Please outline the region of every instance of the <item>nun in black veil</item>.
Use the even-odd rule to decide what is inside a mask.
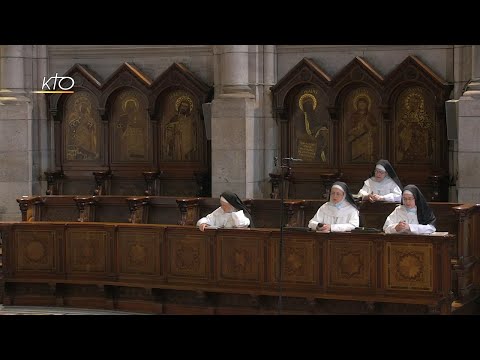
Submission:
[[[387,218],[383,227],[384,233],[401,233],[424,234],[430,234],[436,231],[435,224],[436,218],[422,193],[416,185],[406,185],[402,194],[402,203],[396,207],[392,213]]]
[[[371,177],[364,181],[364,185],[357,195],[364,200],[367,200],[371,202],[379,201],[394,202],[400,202],[403,187],[394,169],[388,160],[381,159],[377,163],[371,175]]]
[[[225,191],[220,196],[220,206],[216,210],[197,221],[197,225],[202,232],[208,227],[223,228],[242,228],[253,227],[253,223],[250,212],[246,206],[238,196],[237,194],[229,191]]]
[[[309,221],[308,228],[321,232],[343,232],[350,231],[359,226],[359,212],[352,196],[346,183],[338,181],[332,185],[330,192],[330,199],[318,209],[314,217]]]

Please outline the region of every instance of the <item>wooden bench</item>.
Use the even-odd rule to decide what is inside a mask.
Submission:
[[[203,232],[192,226],[91,222],[19,222],[0,224],[4,247],[4,305],[69,306],[91,308],[101,308],[171,314],[278,314],[369,313],[435,313],[448,314],[452,312],[450,249],[455,241],[455,236],[436,236],[342,233],[290,232],[271,228],[210,230]]]

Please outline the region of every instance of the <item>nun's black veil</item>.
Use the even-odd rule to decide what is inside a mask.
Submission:
[[[419,224],[426,225],[430,224],[434,225],[436,218],[428,204],[425,198],[417,186],[411,184],[404,187],[403,191],[410,191],[414,196],[417,209],[417,216]],[[403,204],[403,195],[402,197],[402,206]]]
[[[358,208],[352,196],[346,183],[344,182],[339,181],[335,182],[332,186],[333,187],[333,185],[336,185],[340,186],[343,190],[345,194],[345,200],[347,200],[351,205],[357,209]]]
[[[244,214],[250,221],[250,227],[254,227],[253,225],[253,221],[250,213],[247,207],[246,206],[238,196],[238,195],[230,191],[225,191],[219,196],[224,198],[231,205],[238,211],[239,210],[243,210]]]
[[[391,179],[398,185],[401,190],[403,190],[403,187],[399,178],[396,173],[391,164],[388,160],[382,159],[375,164],[377,165],[381,165],[384,167],[388,174]],[[372,178],[375,174],[374,175],[375,168],[374,171],[372,173]]]

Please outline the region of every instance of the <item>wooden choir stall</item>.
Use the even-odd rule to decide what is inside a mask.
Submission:
[[[298,230],[306,225],[324,200],[285,200],[283,207],[278,199],[246,199],[257,227],[252,229],[222,229],[200,232],[194,225],[198,219],[218,207],[219,198],[196,198],[93,196],[89,198],[66,196],[40,196],[18,198],[24,221],[20,223],[3,223],[1,228],[4,251],[4,303],[90,307],[174,314],[241,314],[408,313],[468,313],[478,295],[479,275],[478,269],[480,205],[444,203],[429,203],[437,217],[438,236],[402,235],[357,232],[325,234]],[[397,204],[390,203],[362,203],[360,207],[361,226],[381,228],[385,218]],[[284,214],[286,226],[280,231],[281,208]],[[55,214],[71,214],[62,218],[55,218]]]

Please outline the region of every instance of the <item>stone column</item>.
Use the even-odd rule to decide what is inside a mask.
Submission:
[[[265,179],[264,188],[264,197],[268,197],[272,189],[269,180],[269,174],[279,170],[279,168],[275,166],[274,158],[279,155],[279,136],[278,131],[279,129],[274,118],[272,110],[272,94],[270,89],[276,82],[277,67],[276,66],[276,45],[264,45],[263,48],[263,100],[263,109],[265,132],[265,151],[265,165],[263,175]],[[277,166],[279,165],[281,160],[277,158]]]
[[[249,82],[249,64],[248,62],[249,58],[248,45],[225,45],[223,48],[223,54],[221,63],[222,65],[222,76],[223,94],[237,94],[248,98],[251,93],[251,88],[248,86]]]
[[[20,45],[5,45],[2,49],[0,61],[0,88],[3,94],[10,93],[11,96],[22,95],[25,93],[24,55],[24,46]]]
[[[459,101],[458,134],[458,177],[457,181],[458,199],[459,202],[465,202],[480,203],[480,183],[478,179],[480,178],[480,143],[478,139],[480,138],[480,46],[475,44],[472,48],[472,57],[471,61],[472,67],[472,77]]]
[[[31,94],[32,106],[32,119],[33,117],[32,130],[33,137],[32,146],[32,170],[33,174],[32,193],[35,195],[41,195],[45,194],[48,186],[46,178],[43,173],[55,170],[54,151],[53,120],[52,122],[47,113],[47,100],[45,94]],[[33,45],[31,48],[31,57],[25,60],[32,63],[31,69],[32,73],[27,75],[26,80],[26,89],[30,88],[36,90],[42,89],[43,77],[51,75],[48,73],[47,56],[47,45]]]
[[[24,45],[7,45],[1,48],[0,67],[0,162],[0,170],[0,221],[21,220],[21,213],[15,199],[24,195],[32,195],[32,114],[30,101],[25,95],[24,50]]]
[[[218,197],[222,191],[229,190],[235,192],[242,198],[254,197],[254,165],[253,154],[247,151],[252,141],[252,133],[254,118],[255,98],[249,86],[248,45],[226,45],[224,46],[216,46],[214,50],[217,60],[215,66],[216,80],[221,82],[220,86],[216,85],[216,96],[212,103],[212,197]]]

